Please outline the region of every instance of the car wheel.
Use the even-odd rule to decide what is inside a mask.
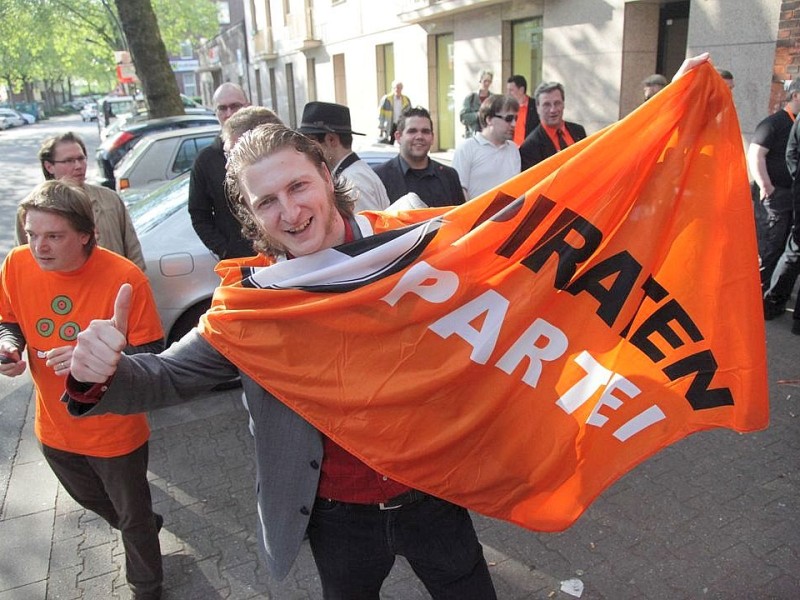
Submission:
[[[209,299],[199,302],[188,309],[175,321],[167,337],[167,346],[181,339],[187,333],[196,326],[201,315],[207,311],[211,304],[211,299]]]
[[[176,341],[180,340],[183,336],[196,326],[201,316],[207,311],[211,304],[211,298],[196,304],[191,307],[178,318],[169,333],[167,340],[167,348]],[[219,384],[213,388],[216,391],[224,391],[237,388],[241,386],[241,380],[238,376],[233,379]]]

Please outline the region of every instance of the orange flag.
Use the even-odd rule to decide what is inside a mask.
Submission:
[[[629,116],[465,205],[448,210],[411,211],[404,214],[364,213],[376,234],[361,241],[259,270],[242,283],[227,283],[217,291],[212,310],[201,320],[201,331],[211,344],[321,431],[380,472],[409,485],[477,511],[537,530],[552,531],[567,528],[608,485],[658,450],[694,432],[718,426],[747,432],[768,426],[766,359],[754,226],[739,127],[729,90],[707,64],[672,84]]]

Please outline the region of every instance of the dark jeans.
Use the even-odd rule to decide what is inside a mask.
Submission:
[[[765,305],[770,304],[775,308],[779,310],[783,309],[789,300],[797,279],[800,274],[800,188],[795,188],[793,192],[794,199],[793,206],[793,217],[791,230],[786,243],[785,248],[776,265],[768,288],[764,296]],[[800,320],[800,293],[795,305],[794,318]]]
[[[758,247],[761,260],[761,277],[762,291],[766,291],[769,287],[773,272],[784,251],[788,236],[792,226],[793,203],[792,192],[789,188],[776,188],[770,196],[761,201],[759,188],[754,183],[751,189],[753,199],[758,238]]]
[[[147,480],[148,443],[126,455],[109,458],[100,458],[65,452],[41,444],[41,448],[45,458],[60,482],[73,499],[85,508],[94,512],[104,519],[114,528],[120,530],[126,555],[126,576],[132,590],[137,598],[159,598],[163,578],[161,553],[156,522],[153,511],[149,484]]]
[[[382,511],[374,507],[318,499],[312,513],[308,530],[312,553],[319,571],[325,600],[378,600],[381,586],[391,569],[397,555],[404,556],[434,600],[495,600],[496,594],[470,516],[466,510],[443,500],[428,496],[421,500],[395,509]]]

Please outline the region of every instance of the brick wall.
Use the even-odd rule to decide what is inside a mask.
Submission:
[[[773,113],[781,108],[785,97],[783,81],[800,77],[800,0],[782,0],[778,29],[775,58],[773,70],[773,82],[771,91],[769,112]]]

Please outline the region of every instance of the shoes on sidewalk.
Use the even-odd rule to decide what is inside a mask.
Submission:
[[[765,297],[763,304],[764,316],[765,320],[772,320],[782,315],[785,311],[785,303],[778,304],[766,298]]]

